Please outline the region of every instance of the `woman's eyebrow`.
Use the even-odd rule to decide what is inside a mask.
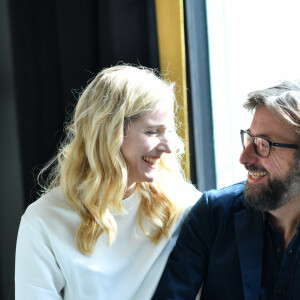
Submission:
[[[154,128],[163,128],[167,126],[163,124],[159,124],[157,125],[152,125],[146,126],[147,129]]]

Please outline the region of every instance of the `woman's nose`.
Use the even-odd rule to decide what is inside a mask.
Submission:
[[[162,138],[161,138],[160,142],[157,146],[157,150],[161,151],[162,152],[168,153],[172,153],[172,148],[171,143],[169,139],[165,137],[164,137]]]

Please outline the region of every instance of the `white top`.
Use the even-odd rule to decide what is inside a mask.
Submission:
[[[199,199],[201,194],[191,185],[187,185],[186,198],[186,208],[178,221],[173,228],[171,234],[171,241],[163,237],[156,246],[141,230],[138,221],[138,211],[140,200],[140,194],[136,191],[128,198],[122,201],[127,215],[115,214],[118,230],[116,240],[111,246],[107,247],[107,234],[102,234],[96,244],[95,250],[92,255],[84,255],[76,248],[75,235],[81,219],[58,188],[43,196],[28,207],[21,221],[18,235],[16,255],[15,290],[17,300],[52,300],[56,299],[77,300],[120,300],[133,299],[140,300],[151,299],[164,268],[167,258],[175,243],[183,220],[192,205]]]

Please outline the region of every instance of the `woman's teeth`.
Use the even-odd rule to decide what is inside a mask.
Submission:
[[[143,160],[151,164],[155,164],[160,160],[158,158],[148,157],[143,157]]]
[[[267,175],[267,173],[265,172],[249,172],[249,176],[250,175],[252,179],[258,179],[262,177]]]

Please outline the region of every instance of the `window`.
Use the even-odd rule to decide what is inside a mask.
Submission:
[[[300,2],[296,0],[251,0],[246,1],[234,0],[222,0],[218,1],[207,1],[206,5],[207,15],[209,54],[212,103],[216,174],[217,187],[220,188],[242,180],[246,179],[246,172],[239,162],[239,156],[242,150],[240,138],[240,129],[247,129],[250,125],[252,116],[241,107],[249,92],[271,86],[285,79],[291,80],[300,79],[300,61],[299,57],[300,49],[299,35],[300,21],[299,15],[300,7]]]

